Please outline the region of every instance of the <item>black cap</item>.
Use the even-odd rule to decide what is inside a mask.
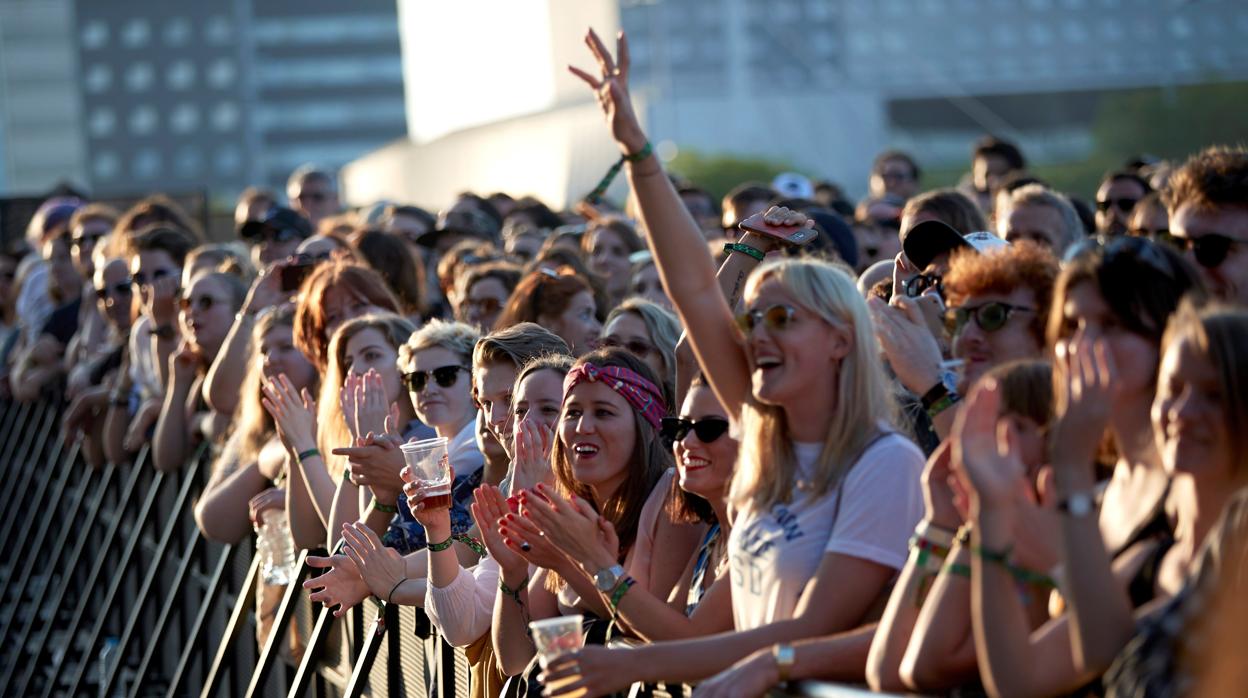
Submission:
[[[959,249],[973,247],[955,229],[943,222],[936,220],[925,220],[911,227],[902,237],[902,248],[909,261],[919,270],[925,269],[939,255]]]
[[[274,235],[286,232],[293,232],[298,238],[303,239],[311,236],[313,232],[311,224],[305,217],[291,209],[278,206],[274,206],[269,209],[261,219],[245,221],[239,229],[239,233],[242,238],[249,240],[259,240],[267,234]]]
[[[500,239],[501,227],[496,220],[484,212],[472,207],[460,206],[440,213],[435,228],[426,232],[416,240],[417,244],[427,247],[435,247],[439,238],[447,234],[459,234],[497,243]]]

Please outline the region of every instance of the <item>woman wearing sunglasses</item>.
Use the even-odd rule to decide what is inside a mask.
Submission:
[[[891,428],[893,407],[865,303],[850,277],[838,267],[818,261],[792,260],[762,265],[744,283],[745,312],[738,327],[716,279],[716,270],[701,234],[651,149],[634,113],[626,88],[629,65],[626,39],[619,37],[618,64],[593,31],[585,38],[600,68],[599,75],[571,69],[594,89],[625,159],[645,230],[656,231],[651,240],[661,277],[687,330],[695,355],[726,411],[741,431],[741,457],[730,488],[730,501],[738,511],[729,541],[735,631],[698,639],[657,643],[625,652],[589,648],[551,666],[547,680],[581,674],[562,691],[599,694],[621,689],[635,681],[698,681],[730,668],[714,684],[755,694],[788,677],[789,670],[806,662],[796,640],[845,632],[846,649],[838,664],[821,663],[828,674],[861,682],[875,617],[896,572],[904,565],[908,539],[923,511],[919,479],[923,466],[922,452]],[[738,245],[731,254],[762,258],[765,250]]]
[[[204,403],[201,387],[205,375],[231,328],[235,314],[242,304],[247,290],[243,281],[233,274],[213,272],[202,273],[193,279],[179,299],[179,322],[183,339],[169,361],[170,380],[153,439],[153,463],[158,470],[169,471],[180,468],[200,440],[212,440],[223,433],[231,417],[214,411]]]
[[[623,348],[646,363],[661,378],[664,398],[666,404],[675,405],[674,385],[676,370],[676,347],[681,331],[679,322],[672,312],[651,302],[638,298],[629,298],[613,309],[607,317],[600,337],[595,344],[594,348],[613,347]]]

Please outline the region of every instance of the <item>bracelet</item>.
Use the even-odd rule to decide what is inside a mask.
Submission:
[[[910,538],[909,544],[910,550],[917,551],[916,565],[921,568],[927,568],[929,560],[934,557],[937,562],[947,557],[950,551],[950,547],[941,546],[929,540],[919,537],[917,533]]]
[[[729,253],[736,252],[749,256],[760,262],[764,261],[765,255],[762,251],[751,246],[740,243],[726,243],[723,248],[725,252]]]
[[[945,395],[933,402],[931,406],[925,409],[930,419],[934,420],[937,416],[960,401],[962,397],[957,393],[949,390]]]
[[[1007,546],[1004,550],[998,551],[989,550],[981,545],[974,545],[972,550],[976,555],[986,562],[996,564],[1008,568],[1012,568],[1009,558],[1012,551],[1012,546]]]
[[[932,523],[927,519],[923,519],[916,527],[914,535],[919,538],[924,539],[933,543],[947,548],[952,547],[957,531],[953,529],[949,529]]]
[[[963,577],[969,579],[971,576],[971,570],[969,565],[950,562],[944,566],[943,571],[953,575]]]
[[[453,539],[467,546],[476,553],[479,557],[483,558],[487,556],[488,552],[482,543],[477,539],[466,534],[455,534]]]
[[[444,541],[440,543],[427,543],[428,550],[432,552],[440,552],[449,549],[455,541],[455,537],[453,534]]]
[[[373,498],[372,507],[375,511],[378,511],[393,515],[398,513],[398,507],[389,505],[382,503],[378,498]]]
[[[955,541],[958,545],[965,546],[969,545],[971,538],[973,527],[969,522],[962,525],[958,530],[955,536]]]
[[[608,188],[617,176],[625,162],[639,163],[649,158],[653,151],[651,144],[648,140],[641,149],[635,153],[622,155],[608,170],[604,176],[589,194],[585,196],[584,201],[593,204],[598,204]]]
[[[392,603],[392,597],[394,593],[399,587],[402,583],[406,581],[406,577],[399,579],[392,588],[388,594],[386,598],[386,603],[388,604]]]
[[[632,577],[626,577],[617,585],[610,598],[610,605],[613,616],[617,614],[619,604],[626,593],[636,582]]]
[[[313,448],[300,452],[296,455],[296,459],[301,465],[307,458],[318,457],[321,455],[319,449],[315,448]]]
[[[509,587],[502,581],[502,578],[500,574],[499,590],[505,595],[513,599],[515,602],[523,607],[523,603],[520,597],[521,592],[526,589],[529,581],[529,577],[526,573],[525,577],[522,581],[514,590]]]

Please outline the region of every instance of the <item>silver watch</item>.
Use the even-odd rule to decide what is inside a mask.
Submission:
[[[1074,517],[1081,518],[1090,515],[1095,509],[1095,502],[1093,494],[1087,491],[1073,493],[1057,505],[1059,510]]]
[[[594,577],[596,588],[602,592],[608,592],[615,588],[621,579],[625,576],[626,572],[622,566],[617,564],[609,568],[598,571]]]

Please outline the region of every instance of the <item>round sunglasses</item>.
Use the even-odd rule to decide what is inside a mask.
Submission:
[[[683,441],[691,430],[700,441],[706,444],[712,443],[724,435],[729,430],[729,423],[726,419],[715,417],[708,417],[697,421],[686,418],[667,417],[662,419],[660,435],[670,449],[676,442]]]
[[[1210,269],[1218,267],[1225,261],[1233,247],[1244,243],[1244,241],[1216,233],[1210,233],[1196,238],[1172,237],[1172,241],[1182,251],[1191,251],[1196,262],[1205,268]]]
[[[1004,327],[1014,313],[1036,312],[1034,308],[1023,307],[1000,302],[990,302],[972,307],[963,306],[950,311],[948,317],[952,334],[958,334],[972,318],[978,327],[985,332],[995,332]]]
[[[469,372],[468,368],[458,365],[449,365],[426,371],[416,371],[403,374],[402,379],[403,384],[409,392],[420,393],[424,391],[431,375],[437,385],[443,388],[449,388],[455,385],[460,371]]]
[[[764,309],[757,309],[743,313],[737,316],[736,321],[742,332],[748,335],[760,324],[765,325],[769,331],[784,331],[795,318],[795,309],[786,305],[777,304]]]

